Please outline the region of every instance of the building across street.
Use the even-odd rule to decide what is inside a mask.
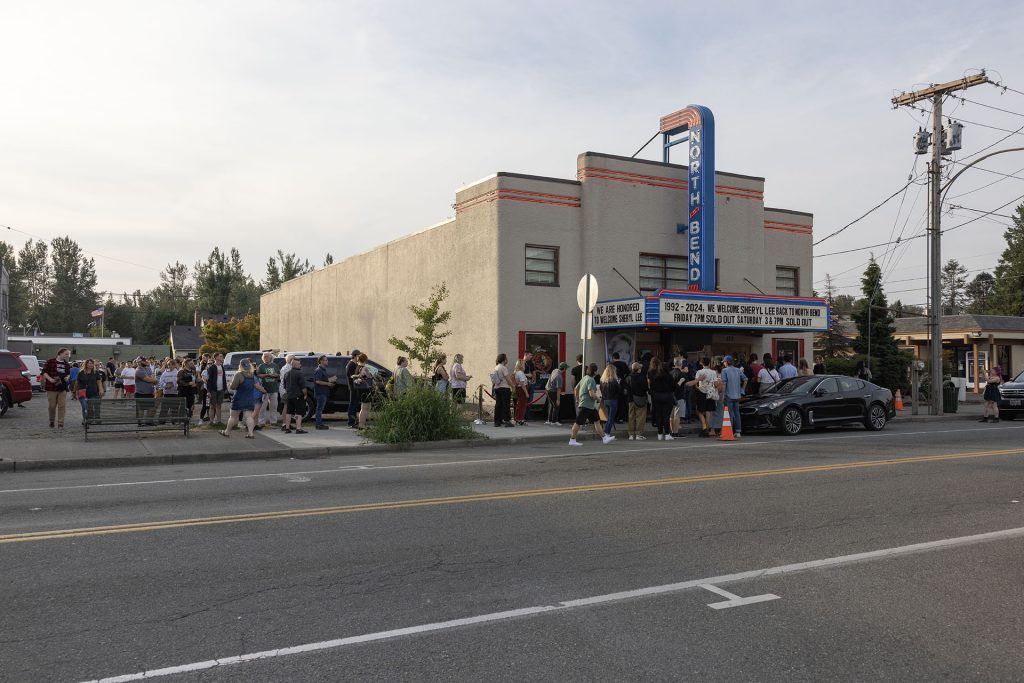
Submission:
[[[287,282],[261,298],[261,346],[268,349],[313,348],[345,351],[355,347],[386,363],[396,355],[387,337],[408,334],[415,322],[407,306],[423,301],[431,288],[445,281],[451,293],[444,307],[452,311],[451,335],[445,345],[448,354],[463,353],[470,373],[484,378],[499,351],[515,356],[531,350],[541,371],[574,358],[582,349],[577,283],[586,272],[595,276],[600,290],[586,357],[600,363],[616,351],[626,362],[648,352],[659,357],[764,353],[810,359],[813,334],[828,328],[829,310],[824,300],[812,297],[812,213],[764,206],[765,178],[714,170],[714,117],[706,107],[692,106],[661,119],[663,162],[592,152],[579,154],[573,179],[500,172],[456,190],[454,218]],[[683,143],[683,164],[670,162],[670,152]]]

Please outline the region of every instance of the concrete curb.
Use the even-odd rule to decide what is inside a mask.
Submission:
[[[478,448],[489,446],[497,447],[542,444],[565,443],[568,433],[567,429],[565,433],[528,437],[515,436],[499,439],[448,440],[444,441],[397,444],[362,444],[355,446],[329,446],[309,448],[295,448],[281,447],[258,451],[244,451],[209,453],[191,453],[160,455],[120,456],[74,459],[31,460],[0,460],[0,472],[14,472],[143,466],[281,459],[317,459],[336,456],[396,452],[411,452]],[[937,418],[926,415],[910,416],[897,416],[898,423],[918,423],[942,421],[977,420],[981,415],[967,415],[958,413]],[[581,439],[597,440],[593,434],[581,435]],[[691,425],[687,432],[695,434],[698,430]]]

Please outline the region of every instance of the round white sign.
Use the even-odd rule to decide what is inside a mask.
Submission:
[[[577,290],[577,299],[579,308],[581,312],[588,313],[594,309],[598,298],[598,286],[596,278],[592,275],[588,274],[583,276],[580,281]],[[589,293],[588,290],[588,280],[589,282]]]

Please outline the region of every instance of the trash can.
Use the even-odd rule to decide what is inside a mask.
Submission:
[[[947,380],[943,385],[943,411],[947,413],[954,413],[958,412],[959,394],[959,388],[952,382]]]

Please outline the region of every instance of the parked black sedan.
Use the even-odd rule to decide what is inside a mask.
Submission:
[[[858,423],[873,431],[883,430],[887,421],[896,416],[892,391],[852,377],[829,375],[797,377],[779,382],[760,395],[741,402],[740,409],[743,432],[760,428],[775,429],[786,435],[796,435],[806,427],[821,428],[826,426]]]
[[[351,357],[338,354],[327,356],[327,375],[337,377],[337,383],[331,390],[323,414],[329,414],[348,411],[349,393],[345,369]],[[319,364],[319,355],[298,356],[302,373],[307,387],[306,409],[303,420],[311,420],[315,413],[314,385],[313,376]],[[386,383],[391,376],[391,371],[371,360],[368,365],[374,377],[374,391],[382,392]]]
[[[1013,419],[1019,415],[1024,415],[1024,372],[1021,372],[1018,376],[1007,382],[1002,383],[999,387],[1000,397],[998,403],[999,417],[1002,419]]]

